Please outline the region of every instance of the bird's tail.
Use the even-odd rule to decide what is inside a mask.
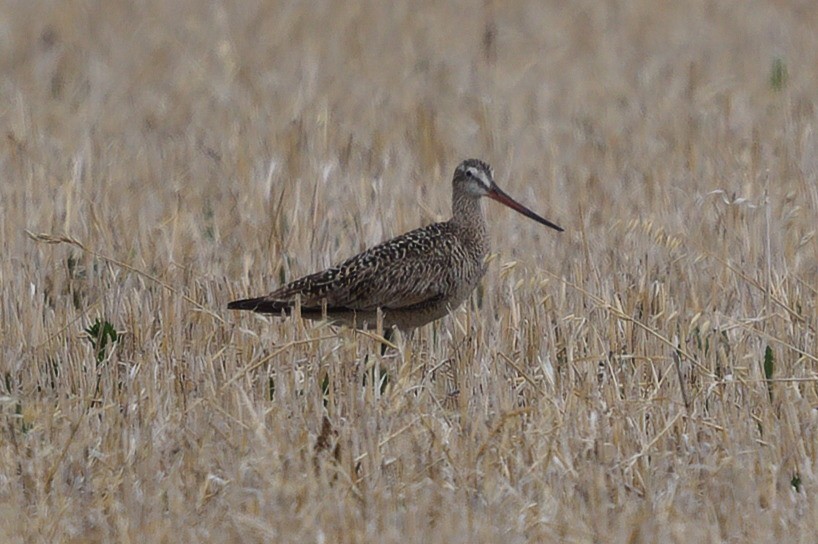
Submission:
[[[233,301],[228,304],[227,308],[230,310],[247,310],[260,313],[279,314],[283,312],[289,315],[292,310],[292,304],[284,301],[276,300],[272,300],[266,297],[258,297]]]

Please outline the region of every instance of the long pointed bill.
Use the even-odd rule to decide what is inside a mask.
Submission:
[[[521,204],[519,203],[506,193],[495,184],[492,184],[490,191],[485,195],[488,197],[499,202],[537,222],[561,232],[565,229],[545,219]]]

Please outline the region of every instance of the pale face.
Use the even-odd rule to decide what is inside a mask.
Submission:
[[[466,190],[469,194],[479,198],[487,195],[491,192],[493,185],[492,173],[488,165],[474,161],[464,161],[457,169],[455,175],[456,181],[463,184]]]

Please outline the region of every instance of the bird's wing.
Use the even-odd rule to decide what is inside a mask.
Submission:
[[[327,295],[327,306],[340,306],[356,310],[395,309],[404,309],[421,305],[438,300],[448,290],[441,280],[450,262],[443,256],[421,257],[412,255],[408,255],[396,261],[384,264],[378,267],[359,269],[360,271],[352,276],[348,284]]]
[[[293,301],[300,295],[302,307],[322,306],[325,300],[328,309],[341,308],[360,311],[373,310],[377,308],[394,309],[411,307],[438,300],[450,287],[449,273],[452,263],[451,245],[454,239],[445,224],[434,224],[408,233],[383,243],[349,259],[337,266],[299,279],[271,293],[267,298],[279,301]]]

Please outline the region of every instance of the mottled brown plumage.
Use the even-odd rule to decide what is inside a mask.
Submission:
[[[449,221],[429,225],[409,232],[373,247],[331,268],[297,279],[265,296],[231,302],[227,309],[247,310],[273,314],[289,314],[300,299],[302,317],[313,319],[326,318],[339,323],[360,328],[372,328],[376,325],[377,311],[382,310],[384,328],[395,326],[403,330],[410,330],[440,318],[461,304],[474,289],[485,272],[485,258],[488,251],[488,231],[480,200],[484,196],[488,196],[543,224],[559,231],[563,229],[532,212],[512,199],[495,185],[489,165],[477,159],[469,159],[458,165],[453,178],[453,214]]]

